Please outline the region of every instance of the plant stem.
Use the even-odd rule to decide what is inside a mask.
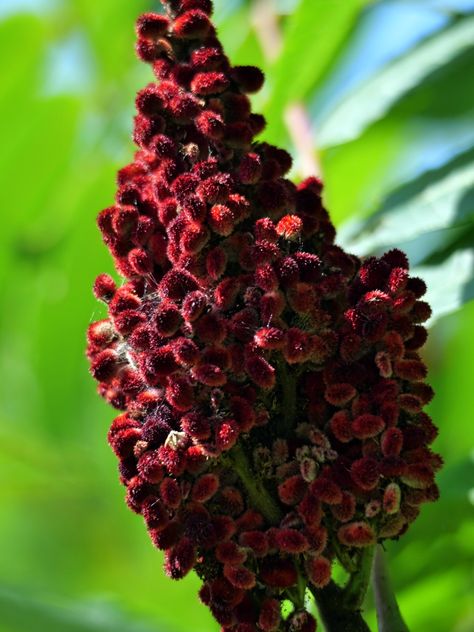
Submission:
[[[311,591],[317,604],[320,616],[325,626],[326,632],[371,632],[363,618],[359,609],[351,610],[344,606],[343,589],[338,586],[335,582],[331,581],[325,588],[317,589],[313,586],[309,586]]]
[[[314,597],[327,632],[371,632],[361,615],[360,609],[369,581],[373,552],[373,546],[361,552],[356,568],[344,590],[334,582],[322,589],[309,587]],[[243,445],[239,443],[229,452],[229,459],[248,495],[250,504],[262,514],[270,525],[275,526],[281,522],[282,511],[258,474],[254,469]],[[279,366],[278,370],[282,393],[281,414],[278,431],[279,436],[285,436],[294,428],[297,411],[296,390],[296,377],[286,370],[286,366]],[[286,593],[297,609],[303,607],[306,584],[305,576],[300,569],[298,583]]]
[[[296,585],[292,587],[285,590],[286,595],[291,602],[292,602],[296,609],[300,609],[304,608],[307,585],[307,581],[303,572],[300,566],[298,564],[298,580]]]
[[[348,586],[351,586],[350,594],[355,593],[350,600],[352,608],[345,603],[345,590],[341,588],[334,582],[322,589],[310,588],[318,607],[321,618],[328,632],[371,632],[362,617],[358,603],[362,601],[368,583],[367,570],[370,576],[370,565],[371,557],[365,550],[359,561],[359,568],[353,576],[354,584],[350,579]],[[247,492],[250,501],[253,507],[261,512],[270,525],[277,525],[281,521],[282,513],[278,505],[271,495],[258,475],[254,472],[243,446],[238,443],[229,454],[233,466]],[[291,591],[287,591],[288,596],[298,609],[304,606],[304,597],[305,581],[300,571],[298,584]]]
[[[333,548],[337,558],[345,570],[350,574],[356,572],[357,568],[357,563],[353,561],[349,554],[340,544],[337,537],[332,539],[331,544],[332,548]]]
[[[313,135],[312,130],[311,121],[305,106],[302,102],[294,102],[289,104],[285,111],[285,122],[300,160],[300,176],[307,177],[312,175],[321,176],[322,170],[312,138]]]
[[[410,632],[403,619],[392,587],[383,549],[379,544],[376,549],[373,570],[373,575],[372,580],[373,584],[379,632]]]
[[[232,459],[232,463],[246,490],[252,505],[255,509],[259,510],[266,519],[272,525],[276,525],[280,522],[282,515],[280,509],[260,478],[253,470],[248,457],[240,443],[232,449],[230,455]]]
[[[251,16],[251,19],[264,56],[270,62],[274,61],[279,55],[283,45],[283,39],[281,31],[279,27],[275,4],[274,0],[256,0]]]
[[[359,558],[356,571],[352,573],[346,585],[343,590],[343,597],[344,603],[350,610],[357,610],[361,608],[368,588],[374,555],[374,547],[370,546],[362,549]]]

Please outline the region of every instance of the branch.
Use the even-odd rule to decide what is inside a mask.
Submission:
[[[258,0],[256,3],[252,13],[251,19],[263,53],[266,59],[271,62],[278,58],[283,45],[281,32],[278,23],[275,5],[273,0]]]
[[[345,605],[352,610],[357,610],[361,608],[368,588],[374,555],[374,547],[370,546],[362,549],[359,558],[356,571],[352,573],[346,585],[343,590],[343,597]]]
[[[369,627],[363,619],[360,610],[350,610],[344,607],[343,600],[343,590],[333,580],[324,588],[318,589],[310,585],[309,589],[313,595],[317,605],[319,613],[327,632],[370,632]]]
[[[232,464],[241,480],[246,490],[252,505],[255,509],[259,510],[266,519],[272,525],[276,525],[280,522],[282,515],[280,508],[271,495],[258,475],[252,468],[248,457],[240,443],[231,450],[230,456],[232,460]]]
[[[335,536],[331,541],[331,545],[335,553],[338,560],[347,573],[351,574],[357,571],[357,563],[353,561],[353,560],[349,554],[341,545]]]
[[[321,176],[322,171],[318,156],[313,143],[311,124],[306,107],[300,102],[294,102],[287,107],[285,113],[285,122],[290,135],[300,160],[300,174],[304,177],[315,175]]]
[[[402,617],[391,583],[383,549],[379,544],[376,549],[374,562],[372,579],[374,591],[379,632],[410,632]]]

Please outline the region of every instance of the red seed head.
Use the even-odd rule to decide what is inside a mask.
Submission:
[[[352,432],[355,437],[359,439],[366,439],[374,437],[381,433],[385,427],[385,423],[381,417],[369,414],[363,414],[354,419],[351,425]]]
[[[317,623],[315,618],[309,613],[305,610],[301,610],[292,614],[288,620],[286,628],[289,632],[315,632],[317,627]]]
[[[278,486],[278,495],[281,501],[282,502],[287,505],[295,505],[301,501],[306,491],[307,486],[301,475],[296,475],[289,478]]]
[[[155,497],[151,496],[142,503],[141,512],[149,530],[156,530],[156,532],[163,530],[169,523],[169,510]]]
[[[263,85],[264,80],[264,76],[262,72],[259,68],[251,66],[235,66],[232,70],[231,74],[232,78],[243,92],[250,93],[254,93],[260,90]]]
[[[278,600],[271,598],[265,598],[261,604],[258,624],[260,629],[264,632],[275,632],[278,630],[281,620],[281,606]]]
[[[403,435],[402,431],[398,428],[389,428],[382,434],[381,441],[381,448],[382,452],[385,457],[392,456],[398,456],[402,450],[403,442]]]
[[[420,381],[426,378],[427,372],[426,366],[420,361],[414,360],[401,360],[396,363],[395,367],[395,371],[396,375],[402,379],[414,382]]]
[[[432,465],[426,462],[415,462],[407,466],[407,467],[400,479],[408,486],[417,489],[424,489],[430,487],[434,481],[434,471]]]
[[[240,566],[246,561],[247,557],[245,550],[240,547],[233,541],[226,541],[218,544],[216,548],[216,559],[223,564],[231,566]]]
[[[94,294],[98,300],[101,300],[105,302],[109,302],[112,298],[116,290],[116,284],[114,280],[109,275],[105,274],[100,274],[96,279],[94,286]]]
[[[383,502],[383,509],[385,513],[389,514],[395,514],[399,511],[400,507],[401,497],[401,491],[399,485],[395,483],[391,483],[384,489]]]
[[[360,522],[353,522],[340,527],[337,533],[339,541],[346,546],[353,547],[365,547],[375,543],[376,537],[373,528],[366,522],[358,521]]]
[[[304,553],[309,547],[309,543],[305,536],[300,531],[293,529],[278,529],[275,537],[275,541],[278,547],[282,552],[294,554]]]
[[[195,75],[191,83],[191,90],[196,94],[202,96],[214,94],[218,94],[225,91],[229,85],[229,81],[224,73],[220,72],[211,71],[209,72],[200,72]]]
[[[328,386],[325,393],[325,397],[327,401],[335,406],[343,406],[353,399],[357,393],[356,389],[351,384],[347,383],[338,383],[336,384],[332,384]]]
[[[213,474],[205,474],[198,479],[193,486],[191,496],[194,501],[205,503],[213,497],[219,488],[219,479],[217,475]]]
[[[155,324],[158,334],[163,337],[169,337],[174,335],[180,326],[182,319],[179,309],[171,302],[165,301],[160,305],[155,313]]]
[[[142,479],[153,484],[158,484],[163,479],[164,473],[164,469],[159,459],[157,451],[145,451],[140,457],[137,464],[137,470]]]
[[[176,339],[172,344],[172,350],[175,360],[181,367],[188,368],[196,364],[200,355],[199,347],[190,339],[185,337]]]
[[[243,531],[239,536],[239,542],[241,546],[251,549],[253,553],[256,557],[265,557],[268,552],[269,546],[266,534],[260,531]]]
[[[182,311],[184,319],[189,322],[193,322],[199,318],[208,305],[208,301],[206,295],[200,291],[192,291],[187,293],[182,304]]]
[[[356,510],[356,498],[352,493],[344,491],[342,494],[342,499],[340,503],[331,507],[331,511],[334,517],[341,522],[346,522],[350,520],[354,517]]]
[[[304,496],[302,501],[298,504],[297,509],[298,513],[301,517],[306,525],[309,527],[319,524],[322,517],[322,509],[321,502],[316,499],[309,493]]]
[[[120,358],[117,352],[112,349],[106,349],[106,350],[99,352],[92,361],[90,370],[93,377],[100,382],[105,382],[111,380],[116,374],[118,370],[120,362]]]
[[[172,579],[181,579],[188,574],[195,564],[196,558],[196,548],[188,538],[182,538],[172,549],[166,552],[165,557],[165,573]]]
[[[102,397],[124,413],[113,423],[107,438],[120,461],[119,470],[129,508],[143,516],[155,546],[166,551],[165,569],[172,578],[184,577],[195,564],[206,580],[200,596],[227,632],[286,630],[313,632],[316,622],[303,610],[282,618],[280,592],[297,584],[299,571],[320,590],[330,580],[334,538],[347,547],[367,546],[377,538],[398,537],[418,515],[420,505],[438,497],[434,477],[443,461],[428,448],[438,431],[422,410],[434,393],[424,382],[427,371],[418,353],[427,336],[421,323],[431,315],[421,298],[427,288],[421,280],[409,278],[407,257],[398,250],[361,260],[335,245],[335,231],[322,200],[322,181],[311,177],[296,186],[285,177],[293,163],[288,152],[253,138],[266,126],[263,116],[254,113],[248,95],[263,86],[263,72],[251,66],[231,66],[210,20],[211,0],[163,0],[164,14],[147,12],[137,21],[138,55],[152,65],[156,79],[137,94],[133,136],[138,148],[133,162],[118,172],[116,203],[99,214],[98,225],[124,284],[118,286],[108,274],[98,277],[93,292],[107,305],[107,318],[88,327],[87,354]],[[259,475],[282,514],[276,521],[264,516],[248,493],[245,476]],[[241,446],[253,471],[244,473],[235,461]]]
[[[362,489],[368,491],[374,489],[378,484],[380,473],[378,462],[374,459],[369,457],[364,457],[353,462],[350,471],[353,481]]]
[[[170,446],[163,446],[158,449],[159,458],[162,464],[170,475],[179,476],[183,473],[186,467],[186,455],[184,451],[176,449]]]
[[[232,566],[225,563],[223,571],[224,577],[236,588],[240,588],[246,590],[252,589],[256,583],[256,579],[253,572],[242,566]]]
[[[352,425],[350,420],[350,416],[348,412],[344,410],[341,410],[334,414],[329,422],[331,431],[335,438],[342,443],[346,443],[350,441],[354,436]]]
[[[184,39],[204,39],[212,29],[212,26],[206,13],[199,9],[191,9],[185,12],[173,22],[173,32],[176,37]]]
[[[227,255],[225,251],[222,247],[217,247],[208,252],[206,259],[206,268],[209,275],[211,279],[216,280],[221,277],[225,270],[227,263],[228,259]]]
[[[211,432],[209,419],[205,415],[198,412],[191,412],[181,417],[180,422],[182,430],[193,439],[200,440],[204,440],[210,437]]]
[[[339,486],[329,478],[322,478],[322,477],[315,480],[310,486],[310,492],[313,497],[324,503],[332,505],[338,505],[342,500],[342,492]]]
[[[209,15],[213,12],[213,4],[212,0],[181,0],[180,4],[181,6],[181,10],[198,9],[202,10],[204,12]]]
[[[216,446],[219,451],[228,451],[234,446],[238,439],[240,431],[236,422],[232,419],[226,419],[219,423],[216,429]]]
[[[253,355],[246,360],[246,372],[254,383],[258,386],[264,389],[271,389],[275,384],[275,369],[262,357],[257,355]]]
[[[117,456],[121,459],[128,458],[132,454],[137,441],[141,440],[142,434],[140,428],[140,424],[126,415],[120,415],[113,422],[108,433],[108,442]]]
[[[262,528],[264,523],[264,519],[261,513],[254,509],[247,509],[238,519],[236,523],[239,531],[255,530]]]
[[[182,533],[182,528],[179,522],[174,520],[169,522],[168,522],[166,526],[157,528],[151,527],[149,533],[155,547],[163,551],[172,548],[179,540]]]
[[[305,568],[311,582],[318,588],[322,588],[328,584],[331,578],[331,562],[326,558],[322,556],[317,557],[311,557],[306,561]]]
[[[258,182],[262,174],[262,161],[260,156],[255,153],[249,153],[244,155],[240,163],[238,172],[240,181],[244,184],[254,184]]]
[[[284,346],[285,342],[285,334],[281,329],[274,327],[268,328],[262,328],[257,331],[254,338],[256,345],[264,349],[280,349]]]
[[[294,240],[298,238],[301,234],[303,227],[303,223],[301,219],[296,215],[286,215],[279,221],[276,227],[276,230],[279,236],[285,239],[290,240]]]
[[[283,589],[292,586],[297,582],[298,574],[293,562],[288,558],[268,557],[263,560],[260,570],[259,577],[264,584],[271,588]]]
[[[193,388],[188,378],[183,375],[172,375],[167,379],[166,394],[166,401],[180,412],[185,412],[191,409],[194,403],[194,397]]]
[[[174,509],[178,508],[181,503],[182,497],[181,491],[179,485],[175,479],[171,478],[166,478],[161,482],[160,489],[160,495],[162,500],[165,505]]]
[[[229,236],[233,231],[235,222],[232,210],[227,206],[220,204],[216,204],[209,210],[209,225],[214,232],[221,236]]]
[[[198,131],[206,137],[212,140],[221,140],[225,132],[225,127],[223,119],[221,115],[210,110],[206,110],[199,114],[195,119],[195,124]]]
[[[166,17],[155,13],[146,13],[141,15],[137,21],[136,30],[138,36],[147,40],[155,41],[166,33],[170,23]]]
[[[226,375],[220,367],[210,364],[202,364],[195,367],[192,371],[192,376],[199,382],[207,386],[223,386],[227,381]]]

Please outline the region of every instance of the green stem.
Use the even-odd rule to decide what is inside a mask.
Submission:
[[[352,610],[357,610],[361,608],[368,588],[374,555],[374,547],[370,546],[361,550],[356,571],[352,573],[346,585],[343,590],[343,598],[345,606]]]
[[[298,564],[298,580],[296,585],[286,590],[285,592],[289,600],[292,602],[296,609],[300,609],[304,608],[307,584],[307,581],[302,570]]]
[[[373,549],[362,551],[355,571],[344,590],[334,582],[322,589],[317,589],[313,586],[308,587],[314,597],[327,632],[371,632],[360,613],[360,607],[368,585]],[[244,447],[239,443],[230,452],[228,456],[230,463],[239,477],[247,493],[250,504],[262,514],[270,525],[275,526],[279,524],[283,515],[278,504],[252,466]],[[279,368],[279,379],[282,390],[281,415],[278,425],[278,436],[287,436],[294,427],[297,412],[296,389],[296,376],[291,373],[281,364]],[[297,585],[285,592],[297,608],[303,608],[306,585],[306,578],[300,569]]]
[[[253,507],[260,511],[266,519],[273,527],[280,523],[282,516],[282,512],[260,478],[252,469],[247,455],[242,445],[238,444],[233,449],[230,454],[232,460],[232,464],[242,483],[245,488]],[[291,588],[286,590],[287,595],[297,609],[303,608],[306,588],[306,581],[301,571],[298,571],[298,583]]]
[[[230,454],[233,467],[240,478],[246,490],[252,505],[255,509],[259,510],[266,519],[272,525],[277,525],[283,516],[280,509],[260,478],[253,470],[248,457],[243,448],[239,442],[232,450]]]
[[[347,552],[340,544],[336,537],[331,540],[332,549],[333,548],[338,560],[346,571],[350,574],[354,573],[357,569],[357,563],[353,561],[349,554]]]
[[[379,544],[376,550],[375,555],[372,580],[373,584],[379,632],[410,632],[402,617],[391,583],[383,549]]]
[[[343,590],[335,582],[331,581],[325,588],[317,589],[313,586],[309,586],[317,605],[320,616],[327,632],[370,632],[370,629],[362,617],[360,610],[351,610],[344,606],[343,597]]]

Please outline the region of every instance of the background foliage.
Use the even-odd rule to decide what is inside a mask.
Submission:
[[[193,576],[176,585],[162,576],[160,554],[152,549],[140,520],[125,507],[117,478],[115,458],[105,443],[106,430],[113,413],[96,396],[83,353],[86,324],[102,315],[90,292],[95,274],[113,268],[95,225],[95,214],[113,200],[115,171],[132,158],[130,138],[134,93],[150,79],[150,71],[135,59],[133,23],[139,12],[159,4],[150,1],[82,0],[2,0],[0,4],[0,85],[2,217],[0,235],[0,632],[98,632],[205,631],[217,629],[196,597],[197,581]],[[340,229],[340,241],[360,255],[397,245],[405,248],[430,285],[430,298],[436,310],[426,354],[437,396],[430,409],[442,431],[436,446],[448,463],[439,478],[442,494],[440,503],[426,508],[409,533],[388,549],[401,607],[413,632],[468,632],[474,629],[473,580],[474,538],[474,442],[472,369],[474,306],[474,250],[474,81],[474,3],[470,0],[260,0],[216,0],[216,15],[221,35],[233,62],[263,65],[269,79],[254,103],[271,121],[263,137],[298,152],[294,176],[306,175],[312,167],[321,170],[326,182],[326,201]]]

